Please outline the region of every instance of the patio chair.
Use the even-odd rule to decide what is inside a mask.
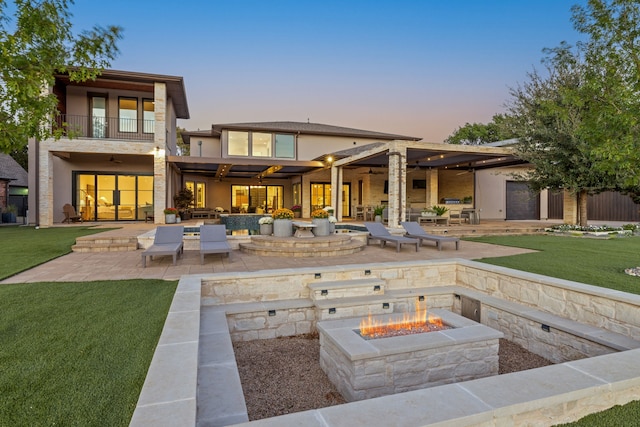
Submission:
[[[204,255],[211,253],[223,253],[228,257],[232,249],[227,240],[226,233],[226,225],[200,225],[200,250],[201,264],[204,264]]]
[[[459,248],[460,239],[456,237],[435,235],[426,233],[424,229],[420,225],[418,222],[402,222],[401,224],[406,231],[405,236],[407,237],[419,239],[421,247],[423,240],[434,241],[438,250],[442,251],[442,243],[447,242],[454,242],[456,250],[460,249]]]
[[[396,236],[391,234],[382,223],[374,222],[365,222],[364,224],[370,234],[367,237],[367,245],[369,245],[370,240],[379,240],[381,248],[385,247],[386,242],[390,242],[395,243],[397,252],[400,252],[401,246],[403,244],[408,244],[415,245],[417,252],[420,241],[417,239],[401,236]]]
[[[70,204],[65,204],[63,207],[63,212],[65,216],[63,223],[65,222],[69,223],[74,222],[82,222],[83,220],[81,216],[77,215],[77,214],[74,207]]]
[[[465,222],[468,222],[469,216],[468,214],[463,214],[463,211],[460,209],[450,209],[449,214],[450,222],[451,224],[456,223],[462,225],[464,221]]]
[[[183,244],[184,226],[157,226],[156,233],[154,239],[154,243],[142,253],[142,264],[144,269],[146,266],[146,258],[150,256],[153,261],[153,256],[164,255],[173,255],[173,265],[176,266],[177,256],[184,251]]]

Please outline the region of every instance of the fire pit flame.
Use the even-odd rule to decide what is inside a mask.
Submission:
[[[450,328],[445,325],[440,317],[428,314],[425,301],[424,308],[417,299],[416,304],[416,309],[414,313],[405,312],[401,318],[391,319],[385,322],[373,318],[371,314],[366,318],[363,318],[360,323],[359,331],[361,336],[367,339],[381,338],[437,331]]]

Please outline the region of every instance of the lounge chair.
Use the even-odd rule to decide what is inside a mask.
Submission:
[[[173,265],[176,266],[177,256],[184,251],[183,244],[184,226],[158,226],[156,232],[153,244],[142,253],[142,262],[143,268],[146,267],[146,257],[149,256],[153,261],[153,256],[162,255],[173,255]]]
[[[200,250],[201,264],[204,264],[204,255],[210,253],[225,253],[228,257],[232,249],[227,240],[226,233],[226,229],[225,225],[200,225]]]
[[[63,212],[65,216],[63,223],[65,222],[69,223],[74,222],[82,222],[82,217],[78,215],[77,214],[74,207],[70,204],[65,204],[63,207]]]
[[[423,240],[434,241],[438,250],[442,250],[442,243],[447,242],[455,242],[455,247],[457,251],[459,248],[460,239],[456,237],[435,235],[426,233],[422,227],[416,222],[402,222],[401,224],[406,231],[405,236],[407,237],[419,239],[421,246]]]
[[[365,222],[364,224],[370,234],[367,237],[367,245],[369,245],[370,240],[379,240],[381,248],[385,247],[386,242],[391,242],[395,243],[397,252],[400,252],[401,246],[403,244],[410,244],[415,245],[417,252],[419,246],[420,240],[418,239],[401,236],[396,236],[391,234],[382,223],[374,222]]]

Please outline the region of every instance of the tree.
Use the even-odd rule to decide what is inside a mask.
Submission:
[[[74,0],[15,0],[14,21],[7,13],[7,4],[5,0],[0,0],[0,95],[0,150],[6,152],[19,151],[26,145],[29,138],[43,139],[62,136],[63,128],[53,129],[42,124],[49,122],[58,114],[57,109],[58,100],[54,94],[42,92],[44,88],[53,86],[55,73],[68,73],[72,81],[94,80],[118,53],[116,42],[121,36],[121,28],[114,26],[106,28],[98,26],[76,35],[72,32],[71,15],[67,10]]]
[[[636,197],[640,192],[640,134],[638,126],[640,102],[640,61],[639,57],[640,41],[640,7],[637,2],[629,0],[589,0],[586,7],[574,6],[572,20],[576,29],[588,35],[589,39],[573,48],[564,42],[554,49],[544,49],[548,76],[544,77],[535,71],[529,74],[527,83],[511,90],[512,101],[508,110],[519,137],[517,150],[520,157],[532,163],[535,169],[524,175],[533,190],[548,188],[569,191],[577,196],[579,205],[579,221],[582,226],[587,224],[587,195],[609,190],[621,191]]]
[[[597,168],[615,176],[620,187],[638,193],[640,185],[640,4],[634,0],[589,0],[587,7],[577,6],[572,7],[572,20],[577,31],[589,36],[588,40],[580,45],[587,66],[585,70],[585,99],[590,99],[593,105],[586,114],[582,135],[591,141]]]
[[[186,131],[186,129],[177,126],[176,131],[176,142],[178,150],[178,155],[185,156],[189,156],[190,154],[190,147],[189,145],[184,143],[184,141],[182,137],[182,132]]]
[[[471,124],[467,123],[463,126],[458,128],[455,132],[448,137],[444,142],[450,144],[473,145],[479,145],[509,139],[516,137],[509,125],[510,122],[507,116],[500,114],[493,115],[492,121],[486,124],[476,123]]]
[[[559,48],[545,50],[549,56],[546,60],[548,77],[543,76],[535,70],[529,73],[527,82],[510,90],[512,100],[508,107],[511,115],[513,128],[520,134],[516,148],[517,156],[533,165],[533,169],[518,175],[521,179],[526,180],[532,190],[538,192],[544,189],[565,190],[577,196],[579,208],[579,220],[581,225],[587,225],[587,195],[599,192],[615,187],[608,175],[599,171],[594,168],[595,161],[589,141],[583,138],[581,131],[585,115],[590,107],[582,98],[581,89],[584,85],[584,65],[567,44],[562,44]]]

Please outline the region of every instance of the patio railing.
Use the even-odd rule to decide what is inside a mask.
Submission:
[[[93,138],[131,140],[142,140],[146,141],[154,139],[155,124],[155,120],[148,120],[121,118],[115,117],[96,117],[64,114],[56,117],[55,126],[59,129],[64,129],[64,134],[72,138],[84,137]]]

